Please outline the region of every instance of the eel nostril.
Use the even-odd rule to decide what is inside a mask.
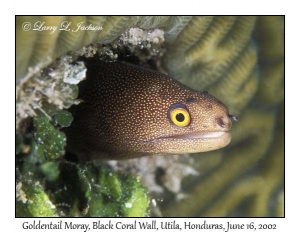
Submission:
[[[220,127],[225,128],[226,126],[226,125],[221,117],[217,117],[219,118],[216,118],[216,122]]]
[[[216,124],[225,130],[229,130],[231,128],[231,124],[232,124],[231,118],[226,116],[227,117],[221,116],[223,117],[217,117],[215,118],[216,122]]]

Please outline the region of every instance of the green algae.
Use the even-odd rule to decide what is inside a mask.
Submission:
[[[66,137],[64,133],[59,131],[51,124],[49,120],[45,115],[41,114],[39,116],[34,118],[33,122],[36,129],[36,131],[34,134],[34,138],[39,145],[40,145],[44,152],[45,156],[51,160],[53,160],[61,158],[64,154],[65,153],[64,148],[66,145]]]
[[[57,168],[56,164],[47,162],[41,165],[41,173],[34,171],[29,173],[25,171],[18,172],[16,212],[18,217],[25,216],[43,217],[56,216],[67,216],[104,217],[142,217],[148,215],[148,199],[146,189],[134,178],[127,175],[114,173],[108,169],[90,164],[76,164],[69,162],[60,162],[59,171],[55,175],[43,174],[49,172],[54,172]],[[46,181],[43,177],[47,177]]]
[[[34,183],[22,183],[22,190],[23,194],[27,200],[26,203],[21,202],[23,201],[18,201],[16,207],[17,216],[24,217],[34,216],[53,217],[57,216],[56,210],[54,205],[50,201],[48,196],[45,192],[43,188],[39,183],[38,181]]]
[[[124,202],[122,203],[122,207],[121,207],[125,216],[131,217],[138,216],[143,216],[147,215],[147,208],[149,200],[148,201],[147,195],[145,189],[143,189],[141,184],[136,181],[135,179],[128,177],[123,177],[124,186],[129,187],[131,187],[124,191]]]
[[[54,115],[54,119],[56,123],[60,125],[62,127],[66,127],[70,126],[73,120],[73,118],[72,114],[67,111],[63,110],[61,111],[60,111]]]
[[[19,153],[17,156],[18,160],[17,171],[17,180],[16,215],[19,217],[43,217],[58,216],[113,217],[124,217],[133,216],[140,217],[148,215],[148,199],[146,189],[134,178],[128,175],[121,174],[117,174],[105,168],[91,164],[77,164],[57,159],[53,161],[49,161],[45,156],[43,147],[35,142],[32,137],[30,144],[32,148],[28,154]],[[127,205],[130,201],[130,206]]]
[[[45,184],[45,180],[41,178],[43,174],[36,169],[34,164],[29,165],[27,164],[22,167],[18,167],[16,172],[17,176],[16,189],[16,216],[21,217],[32,217],[37,216],[52,217],[57,216],[56,208],[55,207],[49,198],[49,197],[44,188]],[[28,160],[23,162],[28,164]]]
[[[69,214],[72,216],[81,215],[79,216],[102,217],[113,217],[146,216],[148,213],[148,199],[145,188],[133,178],[127,175],[121,174],[117,174],[103,167],[97,167],[91,164],[75,164],[68,162],[62,163],[62,176],[65,183],[69,190],[65,190],[65,195],[69,196],[69,201],[68,205],[73,206],[70,210]],[[69,195],[69,193],[76,193],[76,195]],[[128,206],[129,200],[131,204]]]
[[[47,162],[42,164],[40,168],[41,171],[48,181],[56,181],[58,179],[59,173],[59,162],[55,161],[56,162]]]

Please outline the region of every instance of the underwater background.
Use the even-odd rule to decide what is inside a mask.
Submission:
[[[233,217],[237,216],[254,217],[284,217],[284,16],[205,16],[135,17],[123,16],[89,17],[77,16],[17,16],[16,21],[16,143],[16,216],[168,216]],[[110,167],[88,163],[74,163],[64,157],[66,140],[64,133],[59,130],[70,125],[72,117],[66,110],[73,104],[78,104],[77,96],[78,92],[77,83],[84,78],[85,69],[81,63],[74,64],[78,56],[92,56],[97,53],[117,59],[125,49],[127,55],[133,54],[146,64],[148,60],[153,60],[172,77],[197,90],[206,90],[225,103],[231,113],[237,115],[239,119],[231,128],[232,142],[226,147],[217,151],[173,157],[163,161],[158,156],[145,160],[128,162],[128,166],[114,164]],[[33,30],[37,21],[40,26],[55,25],[60,26],[67,22],[76,30],[76,25],[81,22],[85,25],[101,25],[101,30],[89,30],[69,31]],[[153,39],[143,39],[143,31],[150,35],[156,34]],[[144,176],[153,177],[148,181],[139,174],[142,169]],[[174,167],[175,163],[181,170],[181,176]],[[156,189],[150,186],[151,182],[155,182]],[[138,29],[130,34],[129,28]],[[150,168],[145,168],[145,164],[154,165]],[[120,166],[129,172],[124,174]],[[140,52],[146,49],[149,53]],[[140,42],[136,37],[142,38]]]

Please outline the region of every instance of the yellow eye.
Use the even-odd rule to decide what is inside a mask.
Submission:
[[[169,111],[169,117],[172,123],[180,127],[184,127],[190,124],[190,114],[184,105],[180,104],[176,104],[172,106],[171,107]]]

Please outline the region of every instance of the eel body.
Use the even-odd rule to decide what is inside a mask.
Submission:
[[[194,90],[167,76],[151,70],[124,63],[114,62],[109,63],[97,61],[99,62],[86,62],[87,70],[87,78],[79,85],[79,98],[84,101],[70,109],[74,117],[71,127],[66,128],[68,150],[74,153],[79,154],[89,160],[94,159],[127,159],[156,154],[179,154],[203,152],[219,149],[227,145],[231,139],[229,131],[234,117],[229,115],[227,107],[215,97],[207,93]]]

